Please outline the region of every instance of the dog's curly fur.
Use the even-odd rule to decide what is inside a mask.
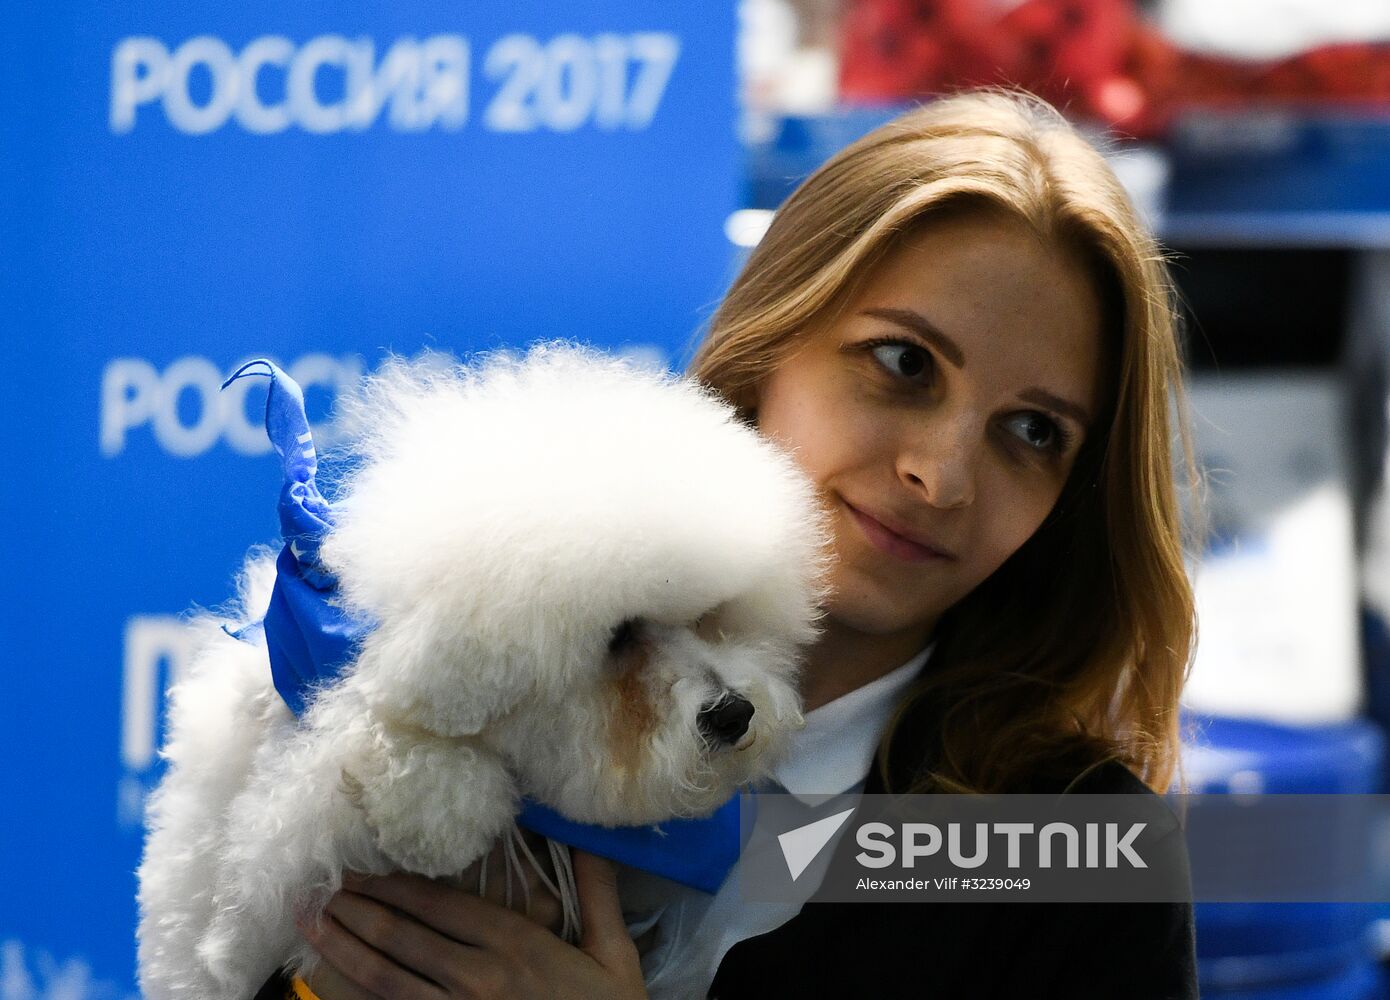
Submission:
[[[309,969],[316,958],[292,926],[295,913],[317,914],[347,868],[378,874],[401,868],[433,876],[461,872],[508,829],[524,794],[586,824],[631,825],[707,813],[770,766],[800,718],[795,682],[799,648],[815,637],[828,557],[826,515],[793,460],[744,424],[713,393],[686,379],[650,372],[578,345],[552,341],[519,356],[498,351],[465,368],[392,361],[340,406],[353,464],[335,501],[337,525],[320,550],[348,608],[378,622],[338,681],[318,689],[298,721],[273,690],[264,642],[230,639],[218,626],[256,621],[268,605],[274,555],[254,550],[244,571],[238,612],[200,617],[201,653],[170,696],[167,773],[147,805],[148,840],[139,874],[139,968],[146,1000],[246,1000],[278,966]],[[734,691],[755,707],[748,733],[733,747],[708,738],[696,716]]]

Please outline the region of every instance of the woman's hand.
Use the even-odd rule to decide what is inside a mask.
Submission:
[[[488,899],[522,913],[538,924],[558,934],[562,928],[563,916],[559,900],[545,887],[533,866],[524,863],[519,870],[508,869],[502,843],[499,839],[484,857],[475,862],[457,876],[439,880],[442,886],[461,890]],[[355,985],[330,964],[321,963],[309,978],[309,986],[321,1000],[376,1000],[375,996]],[[520,833],[553,885],[557,881],[546,837],[521,828]],[[526,905],[527,895],[529,889],[530,905]],[[507,902],[509,888],[511,899]]]
[[[614,870],[607,860],[576,850],[572,854],[584,932],[579,947],[572,946],[535,921],[468,891],[405,873],[373,878],[348,876],[343,891],[332,897],[318,926],[303,924],[300,931],[322,956],[330,974],[310,983],[323,1000],[347,1000],[354,995],[387,1000],[445,1000],[449,998],[505,998],[548,1000],[595,998],[626,1000],[646,997],[637,950],[622,920]],[[353,990],[328,991],[338,977]]]

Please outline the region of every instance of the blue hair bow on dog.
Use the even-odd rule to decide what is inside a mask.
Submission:
[[[300,386],[272,362],[260,358],[243,365],[223,383],[223,389],[242,376],[263,375],[270,379],[265,421],[268,436],[281,461],[284,479],[278,509],[284,547],[276,561],[276,579],[263,625],[275,688],[296,716],[302,713],[314,686],[332,681],[353,655],[355,645],[373,629],[376,623],[349,615],[334,601],[338,582],[319,562],[319,543],[334,524],[332,509],[316,487],[317,456]],[[576,823],[543,805],[525,798],[516,823],[543,836],[710,893],[716,892],[739,856],[740,843],[739,801],[736,796],[705,820],[673,819],[654,826],[609,828]]]

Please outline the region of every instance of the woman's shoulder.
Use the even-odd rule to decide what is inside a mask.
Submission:
[[[796,917],[771,932],[739,942],[724,957],[711,994],[724,1000],[770,995],[858,995],[871,980],[876,997],[920,996],[925,982],[942,995],[984,998],[1036,998],[1125,997],[1129,1000],[1196,1000],[1194,919],[1190,903],[1075,903],[998,901],[963,903],[928,901],[915,902],[808,903]],[[1077,763],[1054,759],[1016,790],[1027,793],[1156,794],[1119,759]],[[929,967],[922,964],[922,941],[932,941],[934,957]],[[843,838],[837,849],[845,856],[854,851],[852,838]],[[865,791],[883,791],[874,768]]]

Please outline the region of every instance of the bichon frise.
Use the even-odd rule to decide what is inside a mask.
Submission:
[[[296,911],[318,912],[347,869],[379,874],[402,868],[434,877],[459,873],[512,830],[522,795],[582,823],[624,827],[707,814],[769,768],[801,720],[795,680],[800,647],[815,637],[828,554],[826,514],[791,458],[735,418],[731,407],[691,381],[653,372],[576,345],[559,342],[535,346],[523,358],[498,352],[467,368],[391,362],[343,406],[352,460],[319,558],[338,579],[345,607],[377,623],[338,680],[319,689],[296,719],[273,686],[264,641],[240,641],[223,633],[227,617],[201,616],[202,652],[170,694],[167,773],[147,804],[148,838],[140,872],[139,973],[145,1000],[247,1000],[278,967],[307,971],[316,958],[292,924]],[[260,619],[268,601],[275,561],[263,551],[247,561],[236,627]]]

